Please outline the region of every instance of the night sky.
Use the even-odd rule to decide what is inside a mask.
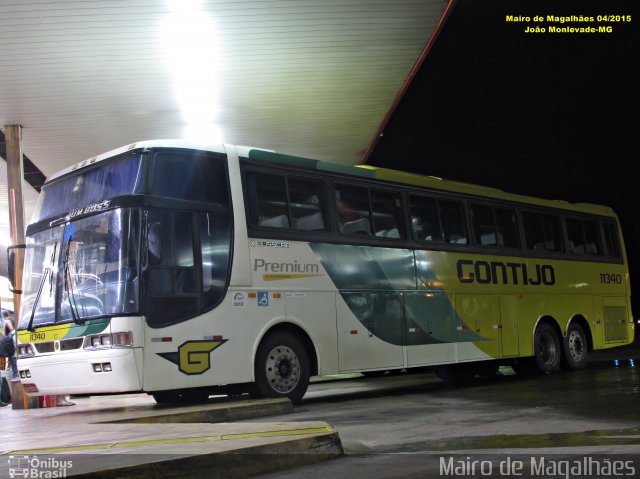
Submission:
[[[620,217],[631,267],[632,295],[634,318],[640,314],[640,176],[634,168],[640,158],[640,9],[636,0],[458,0],[457,4],[429,54],[390,120],[369,159],[368,164],[409,171],[495,187],[511,192],[556,199],[600,203],[613,207]],[[523,33],[526,25],[547,27],[558,23],[506,22],[506,15],[541,16],[594,16],[604,14],[632,15],[632,23],[610,23],[613,33]],[[585,23],[576,22],[563,24],[573,27],[608,25],[595,21]]]

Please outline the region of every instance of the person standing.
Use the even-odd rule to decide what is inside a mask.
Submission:
[[[10,315],[9,311],[5,309],[6,310],[2,310],[2,314],[4,334],[7,335],[15,331],[15,322],[14,317]],[[17,360],[15,353],[10,357],[12,372],[12,379],[16,379],[18,377]]]
[[[2,323],[0,326],[0,337],[8,336],[15,328],[13,318],[9,315],[9,311],[2,309]],[[11,402],[11,397],[8,379],[3,376],[0,376],[0,407],[8,406]],[[12,377],[17,377],[17,361],[16,361],[15,352],[9,359],[11,363],[12,373]],[[5,370],[5,359],[3,356],[2,361],[2,370]]]

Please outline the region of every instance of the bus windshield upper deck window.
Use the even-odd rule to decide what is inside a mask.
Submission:
[[[229,206],[226,166],[222,156],[203,151],[171,150],[156,152],[153,157],[150,179],[150,193],[156,196],[215,204],[225,207]]]
[[[124,156],[99,162],[91,167],[78,170],[72,174],[53,181],[43,186],[33,218],[33,223],[44,219],[67,213],[78,208],[99,203],[104,200],[124,195],[129,195],[142,192],[141,156],[138,152]]]

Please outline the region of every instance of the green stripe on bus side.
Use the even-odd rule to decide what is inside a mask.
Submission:
[[[371,169],[339,164],[330,163],[312,159],[262,150],[256,149],[249,150],[249,158],[254,160],[265,161],[286,166],[291,166],[301,168],[305,168],[360,177],[371,178],[375,178],[375,172]]]
[[[110,323],[110,319],[101,319],[94,321],[89,321],[84,325],[71,328],[67,336],[65,337],[76,337],[85,336],[89,335],[103,332],[108,327]]]
[[[467,327],[455,310],[448,296],[441,287],[428,290],[416,290],[416,268],[413,250],[318,243],[310,243],[311,248],[317,256],[352,313],[370,333],[382,340],[397,345],[410,345],[481,341],[486,340]],[[427,263],[419,266],[421,278],[428,278],[436,282],[438,278]]]
[[[293,166],[312,169],[317,169],[318,160],[277,153],[258,149],[253,149],[249,151],[249,158],[261,161],[267,161],[287,166]]]

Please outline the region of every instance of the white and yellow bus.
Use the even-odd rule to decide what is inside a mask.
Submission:
[[[429,366],[444,378],[461,378],[495,373],[500,365],[510,364],[519,374],[583,368],[590,350],[629,344],[633,339],[628,270],[619,222],[611,209],[602,206],[536,199],[482,187],[378,168],[343,166],[246,147],[192,144],[173,140],[136,143],[81,162],[50,178],[42,189],[37,210],[27,232],[21,317],[19,322],[18,371],[25,389],[31,395],[148,392],[159,402],[202,400],[223,387],[234,393],[248,389],[259,397],[287,397],[296,403],[305,395],[310,376],[359,371],[366,373]]]

